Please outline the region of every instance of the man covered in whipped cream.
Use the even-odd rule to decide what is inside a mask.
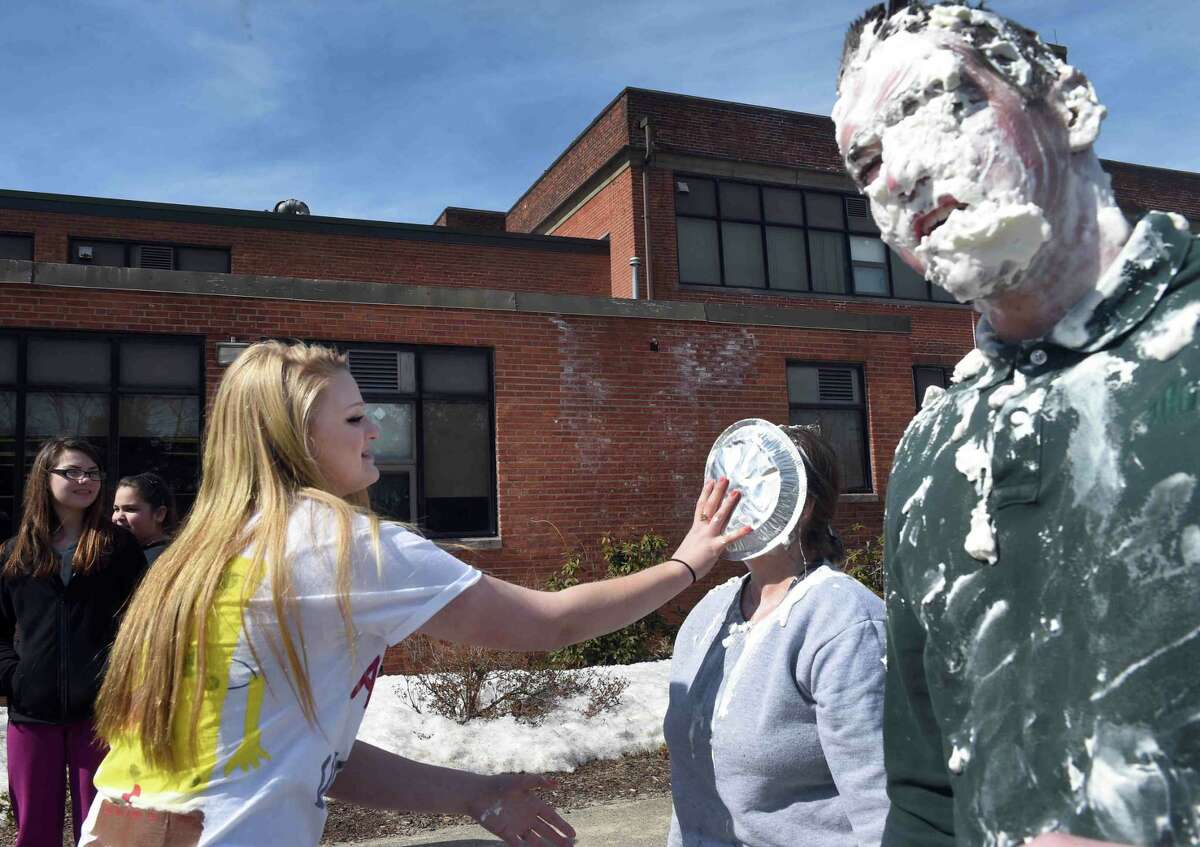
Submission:
[[[976,350],[959,364],[950,390],[929,396],[898,447],[887,497],[888,634],[885,751],[891,809],[883,845],[1060,845],[1094,843],[1176,845],[1200,843],[1200,358],[1193,339],[1200,312],[1200,248],[1181,215],[1150,213],[1132,229],[1118,208],[1093,148],[1105,110],[1084,75],[1060,59],[1033,33],[992,12],[960,5],[910,4],[891,14],[877,6],[851,27],[844,52],[833,119],[847,169],[869,200],[883,238],[914,268],[980,312]]]

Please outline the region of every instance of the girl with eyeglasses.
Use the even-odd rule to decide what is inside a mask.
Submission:
[[[94,732],[93,707],[122,611],[145,569],[145,559],[133,535],[110,524],[101,494],[103,475],[98,451],[85,441],[60,437],[45,443],[35,458],[25,486],[22,515],[17,534],[0,550],[0,691],[8,700],[7,758],[9,787],[17,828],[16,847],[36,847],[61,843],[64,815],[64,769],[70,786],[75,840],[79,840],[82,822],[96,794],[92,779],[107,749]]]

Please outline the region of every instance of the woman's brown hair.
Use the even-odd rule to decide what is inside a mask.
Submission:
[[[800,450],[804,460],[807,482],[808,520],[800,527],[800,539],[806,560],[814,563],[826,559],[835,564],[845,559],[845,546],[833,526],[841,492],[841,473],[837,457],[831,445],[813,428],[801,426],[790,426],[783,429]]]
[[[103,464],[98,450],[88,442],[73,438],[53,438],[44,444],[35,457],[25,484],[21,521],[2,571],[4,576],[26,575],[40,578],[59,572],[61,560],[52,545],[53,534],[58,528],[58,519],[54,508],[49,476],[64,452],[70,450],[85,454],[101,469]],[[73,568],[76,573],[88,573],[98,566],[105,551],[111,544],[111,526],[107,516],[105,491],[102,487],[95,500],[84,513],[80,536],[73,558]]]

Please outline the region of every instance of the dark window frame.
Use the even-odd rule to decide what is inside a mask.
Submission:
[[[884,249],[884,263],[857,262],[852,258],[850,238],[855,236],[879,238],[878,230],[852,229],[846,200],[862,200],[861,195],[834,190],[720,177],[716,175],[682,171],[672,173],[673,201],[678,194],[678,181],[705,180],[714,185],[715,215],[675,211],[675,219],[686,218],[713,222],[716,228],[719,283],[684,280],[680,266],[677,236],[676,272],[679,285],[728,290],[859,298],[870,300],[895,300],[912,303],[939,303],[956,304],[953,299],[935,298],[932,283],[924,280],[925,298],[916,298],[897,295],[893,275],[891,259],[894,254],[897,261],[903,261],[889,246],[880,239]],[[764,286],[732,285],[726,279],[722,223],[754,224],[760,228]],[[780,227],[804,232],[806,288],[775,288],[771,287],[767,237],[767,227]],[[818,291],[813,288],[812,251],[809,232],[822,232],[842,235],[843,245],[843,276],[846,290],[839,292]],[[723,217],[721,209],[721,187],[722,183],[746,185],[757,189],[760,218]],[[772,222],[766,219],[763,189],[778,189],[794,191],[801,196],[802,224]],[[842,224],[840,229],[810,222],[807,207],[808,195],[834,196],[840,200]],[[880,269],[884,272],[887,288],[886,294],[855,291],[854,269],[856,265]]]
[[[18,260],[8,259],[8,261],[34,261],[36,257],[36,234],[29,232],[12,231],[0,230],[0,237],[15,238],[23,238],[28,239],[30,247],[30,258],[26,260]]]
[[[921,370],[936,371],[940,372],[942,379],[942,383],[941,387],[944,389],[948,388],[951,383],[951,378],[954,368],[932,363],[916,363],[912,366],[913,386],[916,412],[921,409],[923,398],[917,387],[918,385],[917,372]]]
[[[367,350],[414,354],[414,392],[362,390],[363,398],[367,403],[414,403],[414,449],[415,497],[412,504],[418,524],[426,514],[425,474],[427,465],[424,438],[424,402],[474,404],[486,400],[488,412],[488,525],[485,529],[445,532],[422,529],[426,537],[442,539],[493,537],[499,536],[498,513],[498,479],[496,431],[495,350],[489,347],[461,345],[430,345],[403,343],[345,341],[313,339],[311,343],[335,347],[339,352],[346,353],[353,350]],[[452,393],[425,391],[421,354],[439,352],[468,352],[484,354],[487,383],[487,395],[476,393]]]
[[[111,494],[119,473],[120,437],[120,401],[125,396],[194,397],[198,402],[197,488],[199,481],[206,413],[206,340],[203,336],[184,334],[97,332],[35,328],[1,328],[0,339],[16,340],[17,364],[15,382],[0,382],[0,392],[15,392],[14,452],[11,483],[14,494],[12,517],[14,529],[20,519],[26,463],[33,458],[26,455],[27,396],[32,393],[103,395],[108,404],[108,428],[105,455],[106,490]],[[90,386],[30,381],[28,377],[28,348],[30,339],[100,341],[108,345],[109,379],[107,386]],[[191,393],[176,386],[153,386],[122,387],[120,380],[121,344],[131,342],[177,345],[190,342],[197,350],[196,388]]]
[[[81,261],[77,258],[76,247],[81,244],[95,243],[122,246],[124,253],[124,261],[122,267],[135,267],[132,263],[134,249],[141,246],[160,247],[169,247],[176,251],[183,249],[205,250],[224,253],[226,260],[226,271],[211,271],[218,273],[232,273],[232,247],[207,244],[199,244],[180,242],[157,241],[150,239],[126,239],[107,237],[91,237],[72,235],[68,237],[68,250],[67,263],[92,267],[91,262]],[[181,270],[173,267],[172,270]]]
[[[872,462],[870,447],[870,426],[868,390],[864,365],[860,363],[833,361],[799,360],[788,359],[785,364],[785,383],[787,383],[787,372],[794,367],[850,369],[858,374],[861,403],[808,403],[795,401],[788,389],[788,403],[789,415],[794,410],[813,410],[858,411],[861,417],[861,443],[865,488],[845,488],[843,494],[867,494],[874,493]]]

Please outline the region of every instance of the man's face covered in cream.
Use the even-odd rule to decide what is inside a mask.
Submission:
[[[930,25],[915,32],[901,30],[880,41],[870,23],[846,69],[834,113],[838,144],[852,177],[868,197],[883,237],[908,263],[963,302],[991,297],[1017,286],[1032,274],[1053,273],[1056,248],[1049,244],[1061,222],[1065,172],[1071,150],[1068,133],[1057,112],[1042,100],[1029,101],[1009,82],[984,65],[953,29]],[[987,14],[962,7],[949,7],[969,14]],[[1012,57],[1019,61],[1016,45],[1009,46]]]

